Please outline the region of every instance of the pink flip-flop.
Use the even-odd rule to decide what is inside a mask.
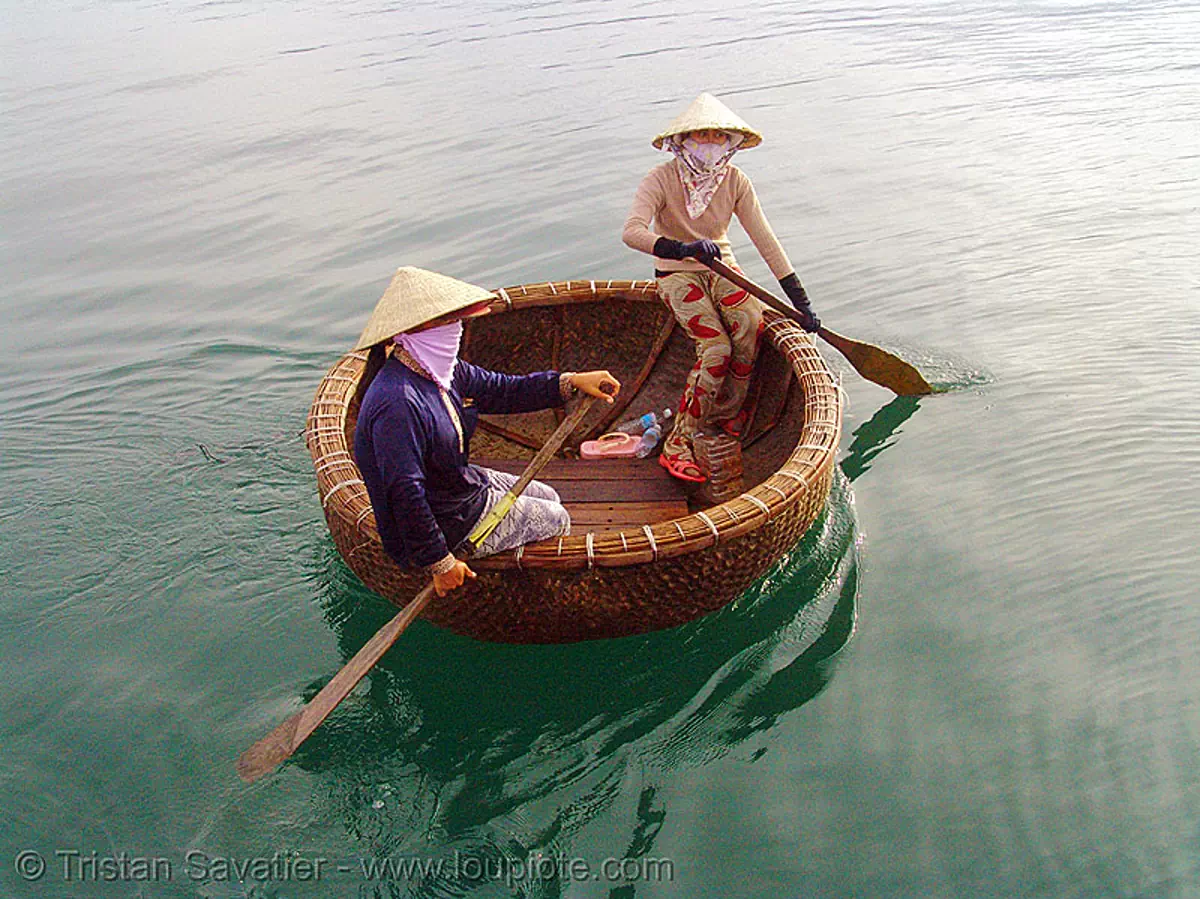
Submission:
[[[595,440],[583,442],[580,447],[580,454],[583,459],[621,458],[634,456],[640,441],[639,437],[621,432],[610,432]]]

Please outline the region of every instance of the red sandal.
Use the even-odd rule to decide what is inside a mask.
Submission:
[[[672,476],[683,481],[695,483],[704,483],[707,479],[698,466],[694,461],[684,459],[679,455],[669,456],[665,452],[659,456],[659,463]]]

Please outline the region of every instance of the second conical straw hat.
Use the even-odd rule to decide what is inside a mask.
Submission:
[[[748,124],[714,96],[708,93],[701,93],[682,114],[675,119],[666,129],[654,138],[653,146],[658,149],[662,149],[664,140],[670,136],[698,130],[713,129],[738,132],[746,136],[739,148],[744,149],[759,145],[762,141],[762,134]]]
[[[356,344],[354,349],[364,349],[438,317],[466,308],[482,301],[494,299],[496,295],[484,289],[448,276],[414,267],[406,266],[398,269],[371,315],[365,328]]]

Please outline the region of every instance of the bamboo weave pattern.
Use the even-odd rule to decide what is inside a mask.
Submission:
[[[779,352],[791,366],[799,387],[789,402],[803,406],[803,425],[790,449],[766,479],[727,502],[675,520],[612,532],[578,532],[470,563],[480,575],[475,582],[429,605],[424,617],[455,632],[489,641],[551,643],[621,636],[674,626],[717,609],[739,595],[803,535],[824,507],[829,492],[841,427],[842,407],[839,386],[808,335],[781,316],[767,310],[762,350]],[[356,388],[366,365],[366,352],[351,352],[337,361],[319,385],[307,420],[306,443],[314,461],[319,496],[332,537],[345,562],[368,587],[399,606],[406,604],[425,584],[420,572],[401,570],[382,549],[366,490],[350,450],[357,411]],[[657,303],[654,281],[575,281],[502,288],[492,313],[619,299]]]

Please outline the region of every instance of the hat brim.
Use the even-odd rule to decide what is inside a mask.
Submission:
[[[480,287],[440,274],[412,267],[401,267],[396,273],[372,313],[354,348],[358,350],[366,349],[411,329],[435,320],[496,299],[495,294]]]
[[[762,143],[762,136],[757,132],[745,129],[725,127],[721,128],[714,128],[710,126],[702,126],[664,132],[654,138],[652,143],[655,149],[663,149],[664,142],[670,137],[703,130],[719,130],[727,132],[741,134],[744,138],[738,149],[747,149],[755,147]]]
[[[762,142],[762,134],[752,127],[713,95],[708,93],[700,93],[685,111],[669,124],[667,128],[653,139],[652,144],[657,149],[662,149],[666,139],[675,135],[704,130],[718,130],[740,133],[745,137],[739,149],[746,149],[757,146]]]

